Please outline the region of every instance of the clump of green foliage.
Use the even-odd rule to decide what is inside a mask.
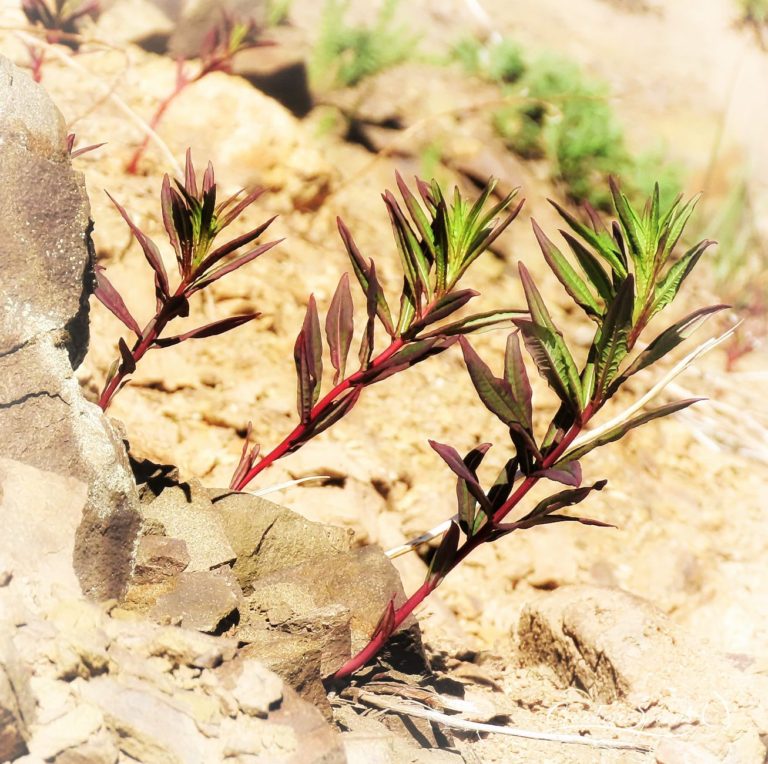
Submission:
[[[511,40],[505,39],[484,47],[475,41],[465,40],[454,48],[454,56],[468,71],[498,84],[508,98],[506,104],[494,111],[491,118],[495,129],[512,151],[525,158],[546,160],[551,164],[553,181],[561,183],[567,196],[577,202],[586,201],[598,209],[610,210],[611,197],[607,189],[607,178],[612,175],[622,177],[624,191],[631,199],[645,197],[657,179],[664,190],[662,204],[669,204],[678,191],[679,181],[675,167],[663,167],[658,157],[651,155],[633,157],[627,149],[622,128],[610,104],[608,88],[604,84],[586,77],[574,62],[551,56],[544,56],[528,61],[519,46]]]
[[[762,48],[766,48],[765,32],[768,22],[768,0],[738,0],[741,15],[741,19],[743,23],[753,28],[759,44]]]
[[[404,25],[398,24],[395,17],[400,0],[384,0],[372,24],[368,26],[352,25],[347,22],[346,17],[350,4],[349,0],[327,0],[323,10],[319,37],[313,50],[309,65],[309,74],[313,87],[321,90],[354,86],[365,78],[404,61],[413,55],[417,39]]]

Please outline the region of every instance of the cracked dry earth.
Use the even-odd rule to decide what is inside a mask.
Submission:
[[[745,357],[733,374],[723,372],[723,355],[717,350],[677,380],[672,396],[702,395],[712,399],[689,414],[652,425],[590,458],[586,478],[609,478],[609,487],[590,501],[590,515],[617,525],[617,530],[553,526],[514,536],[481,550],[450,577],[417,615],[434,665],[462,689],[474,710],[465,717],[531,729],[627,740],[655,747],[654,755],[456,732],[456,744],[466,761],[636,762],[763,761],[768,720],[765,680],[768,664],[768,577],[764,569],[768,530],[763,498],[768,479],[765,350]],[[395,167],[408,176],[420,171],[419,147],[438,141],[455,169],[482,160],[509,185],[520,185],[528,203],[493,255],[475,264],[467,283],[482,293],[477,309],[522,303],[514,263],[525,260],[556,307],[566,304],[536,251],[528,216],[553,229],[556,224],[543,199],[556,194],[539,168],[506,155],[476,111],[460,107],[483,97],[482,87],[456,72],[408,63],[361,86],[353,98],[377,120],[394,112],[414,142],[399,138],[396,158],[375,155],[319,128],[319,110],[300,121],[241,78],[216,74],[191,88],[167,113],[159,132],[177,158],[191,145],[198,163],[211,157],[224,187],[259,184],[269,189],[241,225],[245,227],[279,213],[272,235],[286,241],[194,304],[189,326],[240,312],[261,311],[261,319],[231,334],[149,355],[109,412],[124,425],[133,454],[180,467],[181,475],[214,487],[228,484],[249,419],[264,448],[278,441],[295,423],[292,347],[310,292],[326,310],[339,275],[348,267],[333,222],[343,216],[364,254],[376,258],[385,287],[396,288],[397,261],[380,192],[392,186]],[[502,32],[567,53],[610,80],[618,108],[638,146],[660,134],[687,165],[693,193],[707,171],[708,149],[723,107],[725,62],[741,62],[716,177],[726,177],[726,162],[751,160],[759,229],[768,231],[768,192],[756,136],[768,113],[761,83],[768,72],[768,59],[730,20],[725,1],[704,3],[695,17],[681,0],[639,15],[621,3],[581,0],[568,8],[556,2],[485,3]],[[453,514],[454,485],[425,440],[431,437],[465,450],[483,439],[499,443],[488,455],[488,475],[504,461],[505,432],[476,400],[459,357],[451,352],[369,390],[348,419],[263,475],[255,490],[309,475],[329,475],[330,480],[269,495],[307,518],[354,530],[356,545],[396,546]],[[128,177],[121,170],[139,136],[105,93],[111,87],[135,111],[146,116],[174,78],[173,61],[125,46],[97,49],[77,58],[78,71],[52,59],[46,64],[44,84],[83,145],[109,140],[108,146],[77,160],[90,196],[97,256],[137,316],[147,316],[154,303],[145,262],[102,190],[125,205],[154,240],[162,242],[158,198],[164,160],[150,151],[143,175]],[[88,394],[96,393],[114,353],[121,326],[99,305],[92,306],[90,351],[79,378]],[[425,3],[412,14],[432,50],[454,36],[464,4],[449,12],[439,3]],[[717,298],[705,263],[687,285],[677,316]],[[427,567],[415,554],[396,561],[407,592],[420,584]],[[578,316],[561,307],[556,318],[579,347],[587,344],[590,331]],[[314,3],[295,2],[290,20],[310,38],[317,13]],[[491,332],[476,341],[483,356],[500,362],[505,336]],[[1,50],[19,62],[25,57],[14,37],[3,32]],[[439,172],[471,189],[468,178],[443,167]],[[632,595],[611,591],[597,601],[592,587],[618,587]],[[629,393],[641,394],[653,381],[643,376]],[[537,400],[553,405],[543,384]],[[715,182],[708,191],[716,198],[724,190]],[[615,410],[631,402],[626,393]]]

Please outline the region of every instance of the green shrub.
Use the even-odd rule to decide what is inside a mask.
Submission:
[[[397,24],[394,17],[400,0],[384,0],[372,26],[350,26],[345,20],[350,0],[327,0],[322,16],[320,35],[313,51],[309,66],[310,79],[314,88],[324,89],[353,86],[365,78],[408,59],[413,53],[417,40],[405,27]]]

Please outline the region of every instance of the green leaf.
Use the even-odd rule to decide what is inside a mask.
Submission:
[[[655,287],[653,303],[649,315],[649,320],[673,300],[676,296],[682,283],[694,267],[706,249],[716,242],[710,240],[704,240],[690,249],[673,265],[659,284]]]
[[[610,302],[615,292],[612,282],[608,277],[597,259],[584,245],[569,233],[561,230],[560,232],[566,240],[591,284],[594,286],[600,296],[606,303]]]
[[[621,363],[629,351],[628,340],[631,329],[634,303],[634,280],[631,274],[624,280],[606,314],[595,344],[595,394],[600,401],[617,374]]]
[[[555,275],[575,302],[590,316],[599,318],[602,314],[602,310],[583,279],[578,275],[568,261],[543,232],[534,219],[531,220],[534,232],[545,259]]]
[[[377,296],[381,291],[379,286],[374,262],[371,260],[367,269],[368,285],[366,296],[367,319],[358,354],[358,357],[361,365],[361,369],[367,369],[370,363],[374,347],[375,329],[375,324],[374,319],[377,314]]]
[[[564,464],[571,461],[578,460],[591,451],[596,448],[618,440],[633,429],[653,420],[670,415],[704,399],[700,398],[693,398],[674,402],[649,410],[633,418],[619,424],[603,433],[597,437],[569,451],[555,466]]]
[[[357,278],[366,297],[369,291],[369,269],[348,229],[342,220],[337,217],[337,226]],[[388,334],[394,336],[394,325],[391,313],[383,291],[379,285],[376,296],[378,317]]]
[[[518,334],[514,332],[508,336],[505,354],[505,363],[504,378],[509,385],[514,399],[522,409],[524,416],[522,424],[528,432],[532,432],[533,415],[532,410],[532,390],[525,366],[520,346]]]
[[[520,276],[532,320],[517,319],[513,322],[523,330],[524,341],[539,370],[556,391],[560,389],[563,394],[560,399],[570,401],[576,410],[580,412],[582,394],[580,378],[576,365],[562,335],[554,324],[543,300],[525,266],[520,262],[519,267]]]
[[[392,194],[387,191],[383,196],[389,214],[403,267],[404,273],[414,295],[425,294],[430,301],[432,297],[432,288],[429,274],[431,266],[423,252],[419,241]]]
[[[402,336],[408,331],[413,322],[416,315],[416,299],[409,283],[405,279],[400,302],[400,311],[397,326],[395,332],[395,336]],[[429,333],[431,335],[436,333]]]
[[[691,199],[679,210],[676,209],[677,203],[671,208],[667,218],[661,224],[662,229],[665,229],[665,244],[662,251],[659,267],[664,264],[678,242],[688,221],[694,210],[702,194],[698,194]]]
[[[474,350],[467,339],[460,336],[460,342],[465,362],[473,384],[483,404],[507,426],[519,425],[525,430],[530,432],[532,425],[527,400],[517,400],[510,383],[503,379],[495,377],[489,368]]]
[[[635,269],[635,274],[639,284],[639,291],[642,291],[642,287],[646,282],[653,265],[649,260],[647,249],[647,242],[646,235],[641,222],[625,196],[620,190],[614,178],[610,177],[609,182],[612,198],[624,233],[628,242],[629,250]]]
[[[610,265],[612,270],[620,279],[624,279],[628,273],[627,268],[612,238],[607,233],[598,233],[580,222],[556,202],[549,200],[568,225],[588,243],[595,248],[602,258]]]
[[[662,332],[637,357],[625,371],[614,382],[611,388],[612,395],[626,379],[654,363],[672,350],[693,334],[710,316],[731,306],[719,304],[696,310]]]
[[[442,336],[463,335],[494,327],[505,322],[511,322],[513,318],[527,312],[523,310],[498,310],[475,314],[455,322],[439,327],[421,337],[426,338],[438,335]]]

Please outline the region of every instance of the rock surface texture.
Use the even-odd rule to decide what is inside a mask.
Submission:
[[[136,493],[122,442],[100,410],[83,399],[73,371],[83,360],[88,344],[88,299],[93,277],[89,230],[89,206],[82,175],[71,168],[63,119],[43,89],[8,61],[0,56],[0,139],[4,167],[0,180],[0,237],[3,243],[3,264],[0,270],[0,419],[2,471],[3,564],[13,571],[19,568],[13,585],[25,585],[40,598],[52,580],[47,565],[56,555],[55,567],[74,569],[80,588],[90,596],[105,598],[123,593],[132,562],[139,521]],[[42,536],[56,535],[53,546],[35,560],[28,550]],[[73,577],[67,573],[57,582],[72,590]],[[26,505],[26,511],[14,511],[14,505]]]
[[[656,761],[669,764],[685,761],[764,762],[766,752],[763,736],[768,728],[768,685],[764,677],[744,675],[723,657],[703,648],[648,602],[617,589],[582,586],[563,587],[527,606],[520,617],[519,632],[521,655],[526,664],[547,664],[563,686],[575,685],[585,690],[594,702],[607,703],[622,701],[638,711],[643,728],[668,728],[676,733],[660,745]]]

